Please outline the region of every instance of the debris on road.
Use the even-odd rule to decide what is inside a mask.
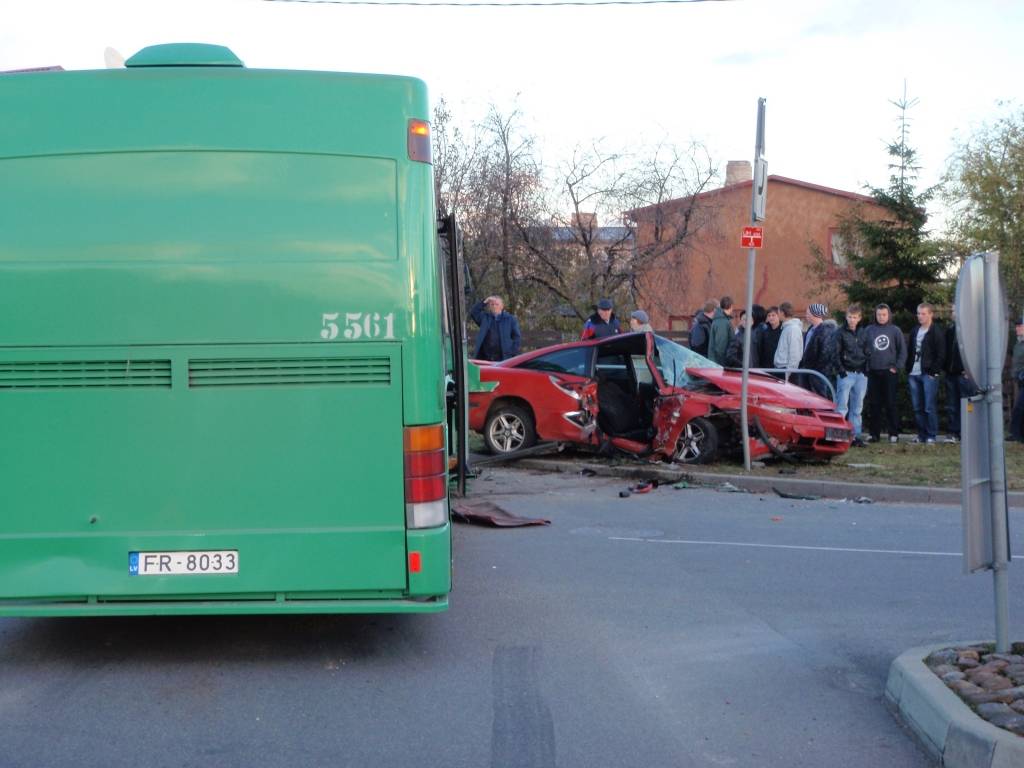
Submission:
[[[785,492],[773,486],[772,489],[779,497],[792,500],[800,500],[817,501],[821,499],[820,495],[798,494]]]
[[[871,469],[875,468],[880,469],[885,469],[884,465],[873,463],[847,463],[844,465],[851,468],[860,469]]]
[[[451,513],[454,520],[458,522],[504,528],[543,525],[550,525],[551,521],[543,518],[527,518],[514,515],[508,512],[493,502],[484,500],[468,500],[460,499],[452,504]]]
[[[689,483],[685,481],[681,481],[672,485],[672,489],[688,489],[691,487]]]
[[[870,497],[864,496],[860,496],[853,499],[854,503],[861,504],[871,504],[875,502]]]
[[[556,453],[561,451],[561,444],[554,442],[546,442],[537,444],[528,448],[523,449],[506,453],[475,457],[472,463],[474,467],[479,466],[484,466],[507,463],[521,458],[534,457],[550,453]]]
[[[624,490],[619,492],[619,497],[622,498],[627,498],[631,496],[631,491],[627,490]]]
[[[741,488],[729,482],[723,482],[716,487],[716,490],[721,492],[736,493],[749,493],[749,490]]]

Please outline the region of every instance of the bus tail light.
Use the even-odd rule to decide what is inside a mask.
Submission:
[[[443,526],[448,519],[446,453],[444,429],[443,424],[406,428],[404,434],[404,462],[406,517],[407,528],[425,528]]]
[[[427,163],[432,163],[431,153],[430,130],[428,121],[416,119],[410,119],[408,125],[408,152],[410,160]]]

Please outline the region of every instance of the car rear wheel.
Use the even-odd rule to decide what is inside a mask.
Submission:
[[[536,433],[532,416],[527,409],[520,405],[508,403],[497,406],[488,416],[484,430],[484,441],[490,451],[497,454],[505,454],[531,447],[536,443]]]
[[[702,464],[712,462],[717,456],[719,442],[717,429],[711,421],[701,417],[697,417],[692,419],[687,423],[679,437],[673,459],[677,462],[687,464]]]

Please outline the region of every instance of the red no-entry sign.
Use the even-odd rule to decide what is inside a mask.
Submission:
[[[748,248],[754,248],[758,249],[762,247],[763,239],[763,227],[748,226],[743,228],[741,239],[741,247]]]

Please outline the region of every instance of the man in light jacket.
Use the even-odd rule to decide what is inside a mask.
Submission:
[[[779,311],[783,319],[782,330],[776,350],[774,360],[774,367],[787,370],[783,375],[787,382],[789,378],[788,370],[798,369],[803,353],[803,337],[802,324],[799,318],[795,317],[793,307],[790,302],[783,302],[779,307]]]

